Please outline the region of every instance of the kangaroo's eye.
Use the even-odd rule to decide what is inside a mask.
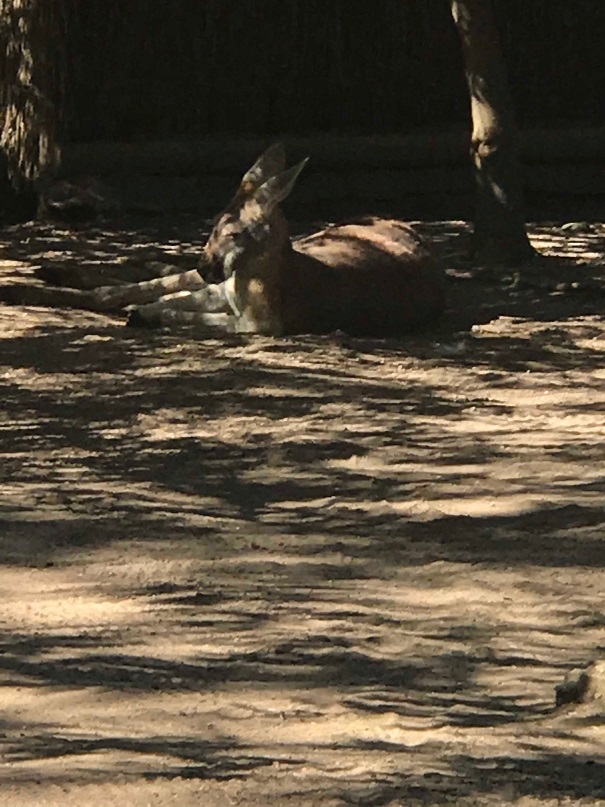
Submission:
[[[263,221],[258,221],[260,222],[256,222],[254,226],[250,228],[250,237],[255,241],[260,242],[269,235],[270,229],[267,223]]]

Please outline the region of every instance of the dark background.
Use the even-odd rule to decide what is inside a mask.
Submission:
[[[447,0],[127,0],[47,0],[52,32],[42,43],[49,64],[43,83],[60,113],[61,174],[66,177],[96,176],[115,190],[125,212],[193,212],[211,216],[225,203],[246,167],[272,140],[283,138],[292,161],[312,156],[291,202],[300,216],[328,218],[370,213],[427,218],[473,218],[475,193],[468,155],[470,126],[469,103],[458,38]],[[520,143],[528,218],[542,220],[601,220],[605,202],[605,0],[492,0],[521,134]],[[6,180],[0,183],[0,220],[21,220],[35,213],[36,197],[27,190],[20,203]]]
[[[468,120],[468,102],[457,36],[446,0],[178,0],[72,0],[66,7],[64,23],[67,34],[67,68],[64,87],[67,104],[64,135],[68,140],[143,140],[228,134],[318,133],[381,134],[459,126]],[[605,2],[601,0],[495,0],[494,4],[519,122],[523,127],[602,123],[605,100]]]

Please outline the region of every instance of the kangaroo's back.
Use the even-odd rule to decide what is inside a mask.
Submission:
[[[283,285],[284,320],[287,332],[298,332],[306,321],[313,332],[327,332],[339,329],[358,335],[398,335],[418,327],[434,323],[445,307],[445,273],[422,238],[409,224],[395,220],[374,218],[358,223],[333,226],[295,242],[289,271]]]

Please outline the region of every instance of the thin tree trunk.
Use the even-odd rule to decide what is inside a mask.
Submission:
[[[450,0],[452,14],[460,36],[471,105],[472,125],[471,155],[476,183],[476,210],[474,226],[473,255],[478,261],[494,264],[515,264],[529,259],[534,253],[527,237],[524,220],[521,172],[517,150],[517,134],[511,98],[492,8],[491,0]]]

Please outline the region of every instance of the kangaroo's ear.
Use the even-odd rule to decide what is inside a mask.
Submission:
[[[238,194],[247,196],[251,195],[264,183],[269,179],[285,169],[286,161],[286,157],[284,145],[280,142],[276,142],[269,147],[256,161],[248,171],[244,175],[241,182]]]
[[[295,166],[272,177],[265,182],[257,189],[253,195],[254,200],[257,201],[265,213],[269,213],[290,194],[299,175],[305,166],[309,158],[306,158]]]
[[[269,147],[256,161],[244,175],[234,195],[227,206],[210,221],[214,226],[225,212],[237,210],[265,182],[273,176],[285,169],[286,157],[284,145],[280,142],[276,142]]]

